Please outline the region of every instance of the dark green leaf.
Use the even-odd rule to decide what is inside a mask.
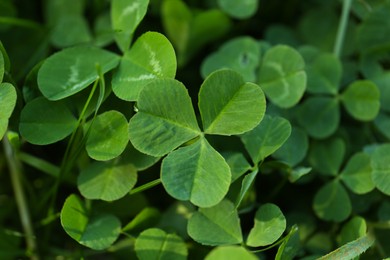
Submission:
[[[295,258],[298,253],[300,249],[300,242],[298,226],[294,225],[287,236],[279,247],[277,253],[275,257],[275,260],[291,260],[295,259]]]

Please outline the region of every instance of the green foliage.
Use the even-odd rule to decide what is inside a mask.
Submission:
[[[272,259],[385,259],[389,257],[390,177],[390,54],[389,0],[361,1],[282,1],[279,5],[271,1],[248,0],[244,1],[220,0],[209,1],[157,0],[77,0],[17,1],[5,0],[0,3],[0,241],[0,259]]]

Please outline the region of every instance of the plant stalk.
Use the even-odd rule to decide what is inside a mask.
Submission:
[[[346,32],[346,30],[348,22],[349,14],[352,2],[352,0],[344,0],[343,2],[341,19],[338,28],[337,35],[335,43],[333,52],[336,57],[339,57],[342,49]]]
[[[32,260],[37,260],[40,258],[37,254],[37,246],[35,238],[34,232],[28,207],[25,195],[23,190],[21,177],[22,173],[22,168],[21,163],[15,154],[13,149],[8,139],[7,134],[3,138],[3,145],[6,159],[10,174],[13,189],[19,213],[21,223],[24,231],[27,248],[27,252]]]

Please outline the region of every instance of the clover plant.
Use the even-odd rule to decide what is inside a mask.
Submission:
[[[83,0],[17,1],[5,0],[0,3],[0,161],[0,259],[210,259],[389,259],[390,247],[390,62],[390,4],[388,0],[299,1],[221,0],[210,1],[156,0]]]

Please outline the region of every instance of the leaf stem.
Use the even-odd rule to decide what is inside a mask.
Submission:
[[[138,193],[151,188],[160,184],[161,183],[161,179],[159,179],[161,178],[157,179],[142,185],[136,188],[132,189],[129,193],[131,195]]]
[[[340,55],[344,40],[345,37],[348,20],[350,10],[352,2],[352,0],[344,0],[343,3],[342,9],[342,13],[339,24],[335,43],[333,52],[338,58]]]
[[[27,204],[26,198],[23,190],[22,183],[22,168],[21,163],[18,157],[16,156],[14,151],[10,143],[7,134],[3,136],[3,145],[6,159],[10,174],[12,184],[19,213],[20,220],[25,234],[25,238],[27,247],[27,252],[30,256],[30,258],[36,260],[40,258],[37,254],[37,246],[34,233],[29,210]]]
[[[11,17],[0,16],[0,24],[12,25],[21,27],[33,29],[37,30],[42,29],[42,25],[40,25],[40,24],[30,20],[23,19]]]

